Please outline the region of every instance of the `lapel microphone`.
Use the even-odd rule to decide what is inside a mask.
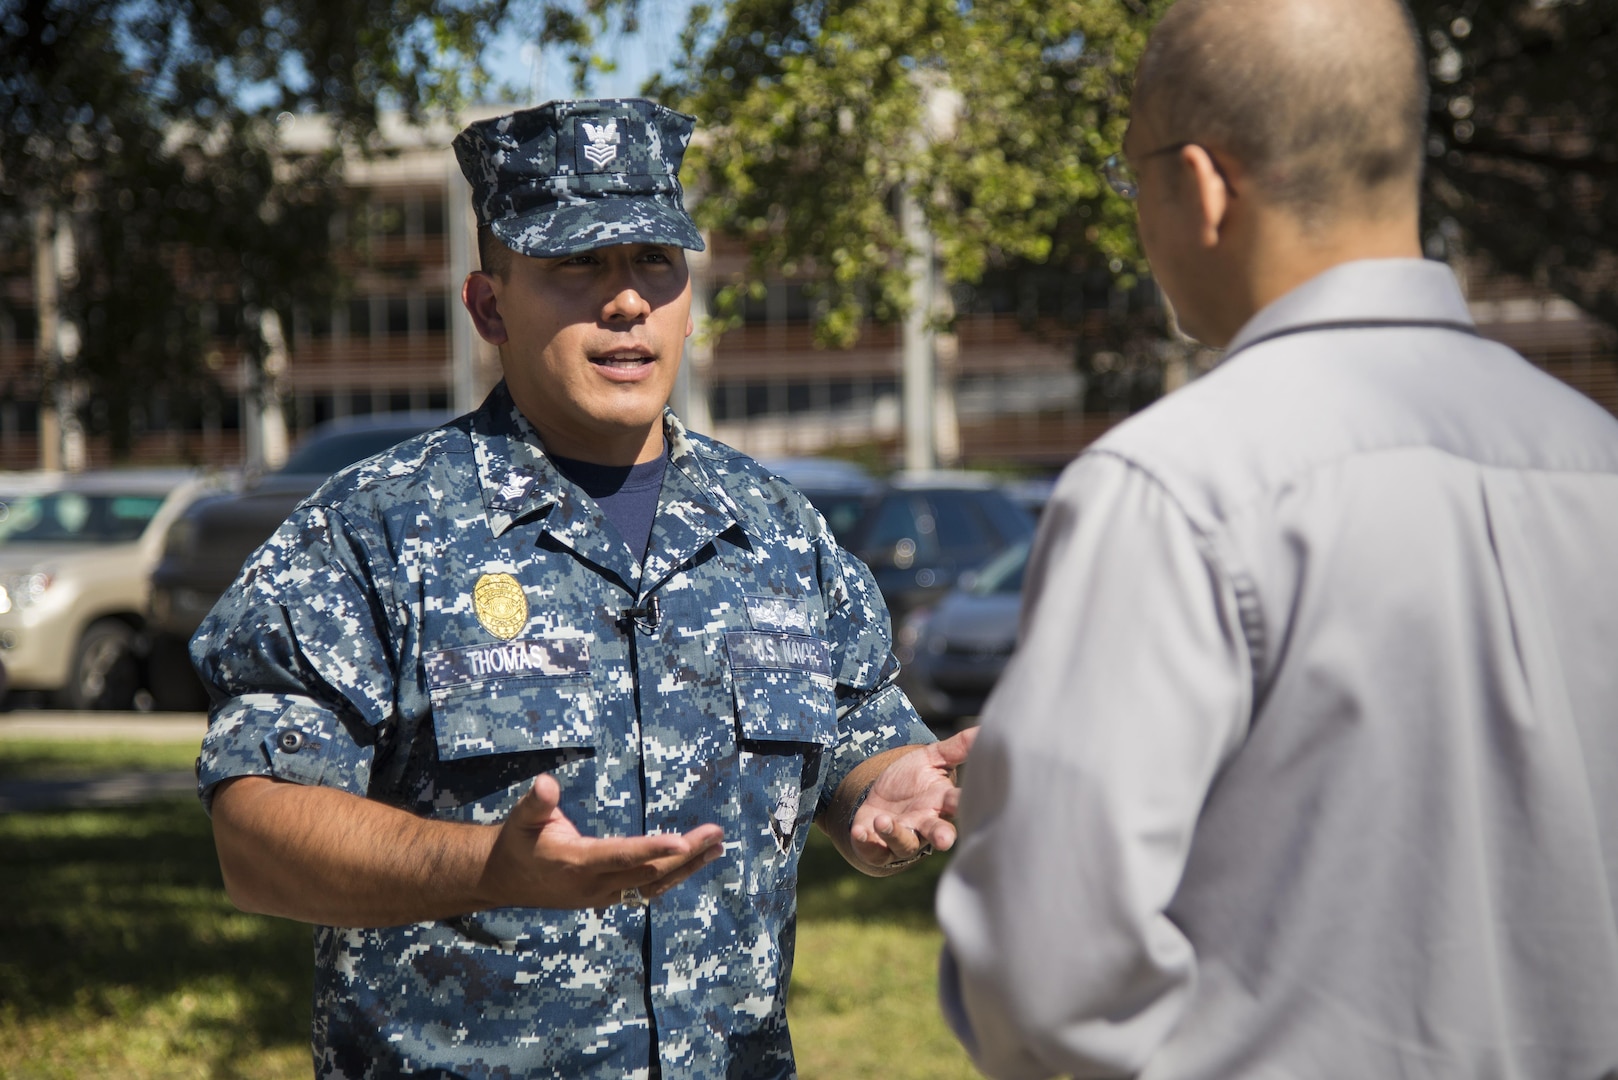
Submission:
[[[660,620],[660,606],[656,595],[649,597],[645,605],[625,608],[621,610],[619,622],[620,626],[626,626],[631,623],[643,633],[650,634],[657,630]]]

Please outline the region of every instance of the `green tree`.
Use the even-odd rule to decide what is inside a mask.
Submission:
[[[59,374],[88,390],[83,420],[121,451],[129,447],[132,407],[161,405],[181,418],[220,393],[204,362],[210,343],[201,305],[217,300],[229,310],[278,311],[289,329],[295,303],[328,300],[335,286],[327,224],[339,197],[342,150],[373,151],[378,111],[393,106],[416,116],[461,101],[481,88],[475,61],[505,10],[504,0],[3,0],[0,17],[0,242],[13,270],[27,259],[39,216],[70,229],[77,243],[77,275],[62,294],[61,309],[81,330],[82,349],[71,370]],[[328,152],[290,157],[277,145],[275,116],[310,111],[326,115],[338,138]],[[264,350],[256,320],[246,318],[233,331],[251,358]]]
[[[1433,93],[1426,206],[1436,237],[1448,236],[1505,269],[1559,293],[1609,324],[1618,325],[1618,3],[1613,0],[1415,0],[1414,9],[1426,35]]]
[[[710,137],[691,152],[689,177],[702,196],[696,212],[705,225],[744,238],[754,257],[755,278],[775,272],[808,277],[821,300],[819,334],[830,345],[851,342],[863,317],[893,318],[908,302],[903,240],[894,209],[907,184],[921,201],[950,281],[974,281],[992,264],[1017,273],[1039,265],[1104,267],[1127,283],[1141,269],[1130,208],[1107,192],[1097,172],[1127,125],[1130,75],[1163,0],[731,0],[693,8],[677,67],[647,90],[700,117]],[[1427,202],[1433,251],[1455,242],[1568,297],[1600,318],[1618,320],[1618,0],[1412,0],[1429,58],[1434,101]],[[593,0],[595,25],[606,26],[615,11],[635,17],[638,0]],[[953,125],[927,120],[928,94],[958,103]],[[590,25],[579,23],[575,58],[588,53]]]
[[[1082,255],[1129,275],[1138,267],[1131,210],[1107,191],[1099,167],[1119,146],[1127,119],[1127,82],[1153,16],[1167,4],[1140,0],[819,0],[733,0],[721,10],[694,7],[675,71],[650,89],[676,106],[699,115],[708,134],[688,157],[701,222],[746,239],[757,271],[806,277],[819,303],[817,334],[825,344],[850,344],[866,316],[892,320],[908,306],[907,243],[895,211],[901,197],[916,199],[935,238],[947,281],[974,282],[993,264],[1065,263]]]

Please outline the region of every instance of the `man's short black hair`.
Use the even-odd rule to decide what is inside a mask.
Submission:
[[[488,226],[480,226],[477,230],[477,243],[481,270],[496,277],[505,277],[509,272],[515,253],[498,239]]]
[[[1416,25],[1401,0],[1178,0],[1155,29],[1138,69],[1134,103],[1135,117],[1150,116],[1155,143],[1193,142],[1223,149],[1241,163],[1270,200],[1297,212],[1306,221],[1327,221],[1348,205],[1371,212],[1395,194],[1413,195],[1418,188],[1424,156],[1428,87]]]

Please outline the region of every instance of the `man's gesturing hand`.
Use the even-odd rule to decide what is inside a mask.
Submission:
[[[719,856],[723,837],[719,825],[705,824],[684,834],[600,838],[584,837],[558,807],[561,789],[553,776],[542,773],[515,806],[497,835],[479,888],[490,906],[520,906],[566,909],[602,907],[618,902],[625,889],[636,889],[646,899],[662,894]]]
[[[955,782],[955,768],[965,762],[979,730],[974,726],[936,744],[892,752],[895,756],[883,760],[883,769],[871,785],[851,824],[850,837],[857,858],[876,868],[912,859],[922,853],[926,844],[937,850],[948,850],[956,840],[956,830],[952,822],[960,794]]]

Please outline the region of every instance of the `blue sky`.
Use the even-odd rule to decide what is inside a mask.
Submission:
[[[591,97],[637,96],[643,83],[654,73],[665,70],[676,55],[679,37],[693,0],[653,0],[641,3],[641,30],[633,35],[611,35],[598,44],[602,54],[617,61],[618,71],[596,75],[590,89]],[[527,105],[575,95],[570,68],[559,49],[539,50],[515,19],[497,36],[485,59],[496,82],[512,88],[515,96],[514,104]]]

